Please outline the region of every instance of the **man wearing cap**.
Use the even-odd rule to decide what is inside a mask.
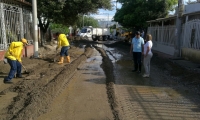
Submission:
[[[23,47],[28,44],[26,39],[22,38],[24,39],[21,39],[21,41],[12,42],[10,45],[10,46],[6,52],[5,54],[5,58],[7,58],[7,60],[11,68],[10,67],[10,71],[7,77],[4,78],[4,83],[12,83],[11,79],[12,81],[12,79],[15,75],[15,73],[17,73],[16,76],[18,78],[22,78],[21,72],[22,64],[21,66],[22,62],[21,58],[23,51]]]
[[[141,73],[142,58],[142,54],[144,46],[144,40],[141,36],[140,38],[140,33],[141,32],[137,31],[134,38],[132,40],[130,51],[131,54],[133,54],[134,66],[134,70],[132,70],[132,72],[136,72]],[[139,66],[139,70],[138,68]]]
[[[70,45],[68,40],[65,34],[62,34],[58,32],[56,33],[56,37],[58,40],[57,46],[56,49],[57,52],[58,48],[62,47],[60,53],[60,59],[58,63],[58,64],[62,64],[64,61],[64,56],[66,56],[67,63],[70,63],[70,56],[68,54],[68,50]]]

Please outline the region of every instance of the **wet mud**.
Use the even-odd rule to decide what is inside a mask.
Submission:
[[[1,91],[1,94],[6,94],[10,92],[14,92],[19,94],[15,98],[14,96],[12,103],[1,112],[1,117],[0,117],[2,120],[29,119],[35,119],[40,115],[46,112],[47,112],[49,106],[54,98],[61,92],[63,87],[68,83],[70,79],[73,75],[77,68],[80,63],[88,58],[91,54],[93,49],[88,46],[87,45],[83,54],[77,56],[70,64],[58,65],[59,64],[53,62],[52,59],[54,59],[55,55],[50,55],[45,57],[44,60],[41,59],[41,61],[48,61],[46,62],[39,62],[36,60],[34,60],[38,62],[33,68],[28,70],[30,73],[23,79],[25,80],[20,81],[15,84],[11,85],[8,89]],[[71,53],[71,57],[73,57],[73,53]],[[77,52],[76,49],[75,52]]]
[[[106,76],[106,80],[107,92],[108,97],[111,108],[116,120],[120,120],[124,118],[123,117],[117,98],[115,91],[115,80],[114,69],[112,61],[117,59],[111,52],[97,46],[98,42],[86,41],[78,41],[73,43],[73,45],[69,52],[72,59],[72,63],[68,64],[59,65],[54,62],[54,58],[59,59],[59,54],[54,51],[50,54],[41,54],[42,58],[40,59],[34,59],[24,58],[24,64],[27,68],[29,74],[22,74],[26,77],[22,80],[20,80],[6,89],[0,91],[0,98],[7,94],[13,93],[17,93],[9,106],[4,108],[0,113],[0,119],[4,120],[27,119],[35,119],[42,114],[46,113],[49,109],[51,103],[62,91],[67,85],[71,78],[74,74],[81,62],[86,60],[92,55],[93,47],[98,50],[102,57],[103,58],[101,66]],[[157,67],[159,72],[170,78],[170,81],[163,81],[162,85],[163,84],[173,83],[173,82],[182,84],[188,87],[196,93],[200,94],[200,85],[199,72],[192,70],[188,70],[176,64],[170,59],[164,57],[158,53],[154,53],[154,57],[152,59],[152,65]],[[120,49],[123,52],[127,52],[130,48],[130,44],[123,42],[116,42],[113,44],[106,44],[107,47]],[[6,67],[3,65],[0,66],[5,68],[1,69],[0,72],[1,77],[5,76],[8,71],[9,71],[9,67]],[[118,64],[122,64],[126,66],[131,66],[125,61],[121,60],[116,62]],[[168,92],[170,96],[176,96],[176,93],[169,92]],[[188,95],[188,90],[184,91],[179,91],[184,94]],[[107,54],[109,54],[115,59],[111,60]],[[45,50],[50,52],[50,49]],[[159,84],[155,82],[154,85]],[[128,62],[131,63],[131,60]]]
[[[104,49],[94,46],[100,53],[103,58],[101,66],[104,71],[104,72],[106,76],[106,77],[107,93],[110,105],[111,105],[111,109],[112,109],[115,119],[116,120],[122,120],[122,114],[121,116],[120,111],[116,96],[114,87],[115,81],[114,75],[113,64],[106,53],[106,51]]]

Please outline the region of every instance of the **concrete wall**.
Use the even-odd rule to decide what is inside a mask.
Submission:
[[[33,56],[34,52],[34,46],[33,45],[29,45],[25,47],[25,57],[29,57]]]
[[[194,12],[199,12],[200,10],[200,6],[199,8],[200,4],[200,3],[196,3],[194,4],[190,4],[185,6],[184,13],[185,14],[191,13]]]
[[[196,63],[200,63],[200,50],[197,50],[189,48],[182,48],[181,50],[181,54],[184,59],[195,62]]]
[[[5,51],[0,51],[0,61],[4,59],[4,57]]]
[[[170,55],[174,55],[174,50],[175,50],[173,46],[166,45],[160,44],[162,43],[158,43],[154,41],[153,40],[153,45],[152,49],[156,51],[157,51]]]

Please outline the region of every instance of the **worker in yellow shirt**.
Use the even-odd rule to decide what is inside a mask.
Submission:
[[[5,58],[7,58],[7,60],[11,68],[10,67],[10,71],[7,77],[4,78],[4,83],[12,83],[11,79],[12,81],[12,79],[15,75],[15,73],[17,73],[16,76],[18,78],[22,78],[21,72],[22,66],[22,62],[21,58],[23,51],[23,47],[28,44],[26,39],[22,38],[24,39],[21,39],[21,41],[13,42],[11,43],[9,48],[8,49],[5,54]]]
[[[70,45],[67,38],[65,34],[60,34],[58,31],[56,34],[56,39],[57,37],[58,41],[57,45],[56,50],[60,47],[62,47],[60,53],[60,62],[59,60],[58,64],[62,64],[64,61],[64,56],[66,56],[67,63],[70,63],[70,56],[68,54],[68,50]]]

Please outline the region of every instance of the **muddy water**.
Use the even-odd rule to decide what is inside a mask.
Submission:
[[[82,63],[83,64],[78,67],[78,70],[64,89],[62,93],[52,101],[51,107],[49,111],[45,114],[44,114],[37,118],[37,120],[113,120],[114,118],[109,104],[108,101],[106,90],[106,79],[103,71],[101,67],[100,66],[102,62],[102,58],[99,53],[95,50],[92,56]]]
[[[133,63],[132,58],[128,51],[122,51],[119,49],[102,46],[106,50],[108,55],[113,62],[114,68],[116,94],[123,116],[123,120],[139,120],[148,119],[146,120],[157,119],[159,120],[164,119],[168,120],[170,119],[174,120],[181,119],[189,119],[196,120],[200,119],[200,109],[199,105],[200,105],[198,101],[200,100],[199,95],[194,93],[188,88],[182,85],[177,83],[170,75],[165,74],[164,70],[158,68],[157,64],[152,63],[151,68],[151,78],[143,78],[141,74],[131,72],[133,67]],[[142,69],[142,74],[144,71]],[[113,60],[114,57],[114,62]]]

